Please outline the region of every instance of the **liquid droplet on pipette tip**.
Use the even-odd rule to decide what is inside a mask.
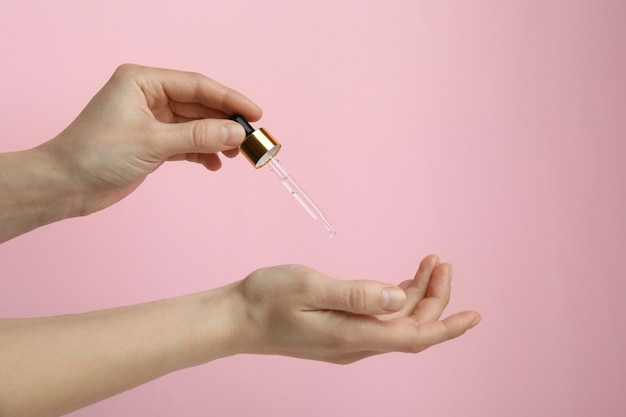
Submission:
[[[336,231],[328,221],[324,219],[323,221],[322,219],[322,223],[328,232],[329,236],[331,239],[335,239],[336,237]]]

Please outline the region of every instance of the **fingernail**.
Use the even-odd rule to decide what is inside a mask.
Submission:
[[[382,308],[388,311],[397,311],[401,309],[404,305],[406,300],[406,295],[404,291],[398,288],[394,288],[390,287],[382,290]]]
[[[242,126],[235,122],[227,122],[222,125],[221,130],[221,140],[223,145],[228,146],[238,146],[244,139],[244,130]]]
[[[470,329],[474,327],[479,324],[482,319],[483,318],[479,315],[474,318],[474,319],[470,324],[469,329]]]

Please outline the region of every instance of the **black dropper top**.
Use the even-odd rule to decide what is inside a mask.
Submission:
[[[229,117],[229,119],[234,121],[238,123],[244,128],[246,136],[247,137],[255,131],[257,129],[254,129],[244,117],[238,114],[234,114]]]
[[[241,144],[239,148],[249,161],[257,168],[264,166],[279,150],[281,146],[264,128],[254,129],[244,117],[238,114],[232,114],[229,118],[242,126],[245,130],[246,138]]]

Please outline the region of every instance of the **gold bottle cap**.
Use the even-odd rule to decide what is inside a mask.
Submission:
[[[241,144],[240,148],[245,157],[258,169],[265,165],[271,158],[277,154],[281,146],[267,131],[262,128],[259,128],[247,136],[246,140]]]
[[[247,135],[245,141],[240,145],[240,149],[244,155],[257,169],[263,167],[271,158],[277,154],[281,146],[271,135],[271,134],[262,128],[254,129],[242,115],[235,114],[229,117],[230,119],[240,124],[244,129]]]

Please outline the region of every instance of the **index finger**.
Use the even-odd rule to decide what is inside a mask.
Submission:
[[[237,113],[242,115],[252,122],[260,119],[262,112],[261,108],[243,94],[199,73],[157,68],[151,68],[149,73],[144,79],[145,85],[141,86],[146,94],[161,92],[172,100],[184,103],[197,103],[222,112],[227,116]]]

